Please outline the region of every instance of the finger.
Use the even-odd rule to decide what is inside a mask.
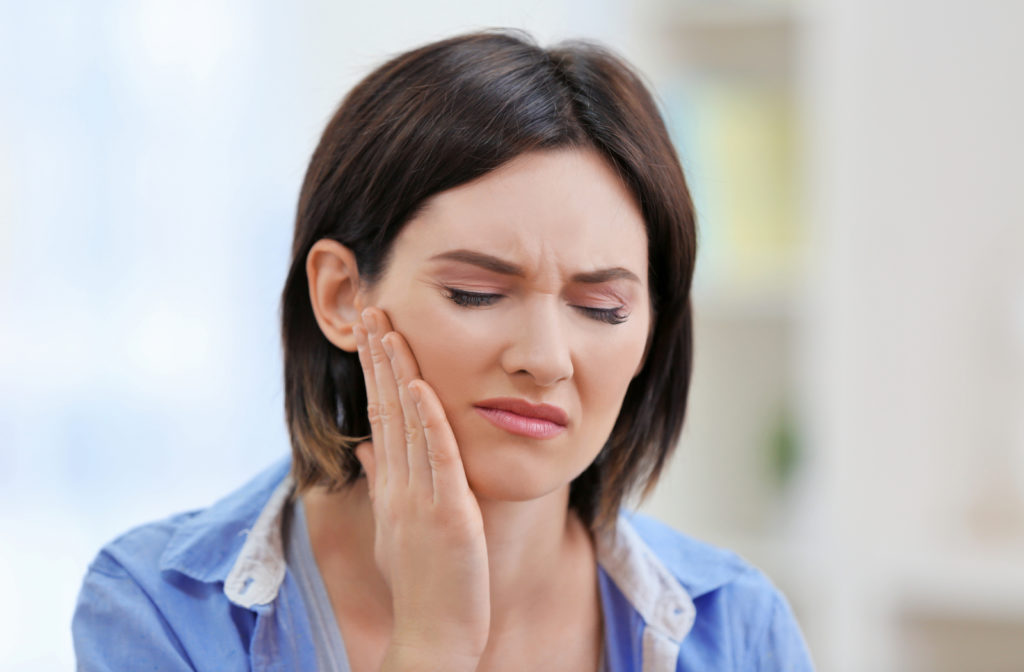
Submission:
[[[416,404],[426,443],[426,450],[432,478],[435,504],[453,504],[471,494],[457,443],[440,401],[429,385],[422,380],[414,380],[409,386],[412,397]]]
[[[430,467],[426,451],[426,444],[422,426],[416,406],[409,392],[408,383],[420,377],[418,366],[409,346],[403,337],[396,332],[390,332],[384,336],[384,341],[391,353],[392,367],[396,375],[400,401],[402,405],[405,424],[407,454],[410,487],[424,492],[432,496],[433,487]]]
[[[391,328],[384,312],[377,309],[369,308],[363,312],[363,318],[368,328],[368,337],[378,400],[378,410],[383,433],[384,457],[387,465],[389,481],[407,486],[409,473],[405,433],[405,421],[403,417],[397,382],[388,356],[381,341],[381,337]]]
[[[365,441],[358,444],[355,448],[354,452],[356,457],[361,464],[366,475],[368,492],[371,502],[374,501],[375,488],[376,482],[375,477],[376,471],[375,452],[372,441]]]
[[[387,462],[384,455],[384,439],[378,403],[378,395],[372,359],[369,346],[367,329],[362,325],[356,325],[352,328],[356,338],[358,354],[363,373],[367,395],[367,411],[371,429],[371,435],[374,458],[375,474],[373,478],[374,487],[378,491],[386,485],[388,473],[387,468]],[[367,479],[372,478],[367,472]]]

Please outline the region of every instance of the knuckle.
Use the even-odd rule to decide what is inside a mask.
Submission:
[[[368,419],[371,425],[375,424],[379,424],[382,420],[380,405],[375,402],[370,402],[367,407],[367,411]]]
[[[405,432],[405,437],[407,444],[417,444],[421,439],[422,435],[418,427],[406,425]]]
[[[441,450],[428,450],[428,459],[432,468],[446,468],[454,462],[454,456],[449,451]]]
[[[400,416],[399,410],[394,402],[388,401],[378,403],[378,415],[382,423],[386,423]]]

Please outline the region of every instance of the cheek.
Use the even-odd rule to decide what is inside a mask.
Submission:
[[[392,309],[385,308],[391,318],[394,329],[403,335],[418,364],[421,376],[435,390],[447,411],[451,391],[459,388],[460,380],[464,382],[474,371],[472,355],[480,351],[480,339],[467,332],[463,323],[456,320],[448,311],[432,309],[423,301],[411,301],[396,305]]]
[[[620,341],[605,342],[589,345],[587,351],[580,353],[579,361],[584,365],[579,367],[577,379],[583,405],[592,409],[591,418],[605,431],[610,432],[618,415],[625,394],[641,363],[646,344],[646,327],[639,325],[638,329]]]

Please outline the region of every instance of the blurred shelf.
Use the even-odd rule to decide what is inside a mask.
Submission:
[[[1024,621],[1024,544],[968,551],[960,549],[909,553],[893,557],[891,561],[894,568],[892,576],[895,608],[915,613],[938,614],[1012,621]]]
[[[827,549],[798,540],[784,540],[773,534],[760,535],[723,535],[711,543],[733,550],[760,568],[793,595],[794,600],[802,601],[828,586],[838,586],[840,582],[872,586],[887,599],[882,609],[895,617],[942,617],[1024,623],[1024,544],[991,547],[985,550],[939,549],[881,553],[872,558],[851,559],[862,571],[856,576],[840,576]]]

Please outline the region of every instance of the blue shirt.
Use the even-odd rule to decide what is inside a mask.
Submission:
[[[293,488],[288,458],[269,468],[246,485],[207,509],[185,513],[134,529],[105,546],[88,568],[74,613],[72,631],[79,671],[113,670],[316,670],[316,657],[306,608],[283,551],[282,518]],[[688,670],[801,671],[813,669],[802,635],[785,598],[762,573],[734,554],[691,539],[646,516],[623,512],[614,532],[596,538],[598,573],[605,627],[605,659],[611,672],[662,672]]]

